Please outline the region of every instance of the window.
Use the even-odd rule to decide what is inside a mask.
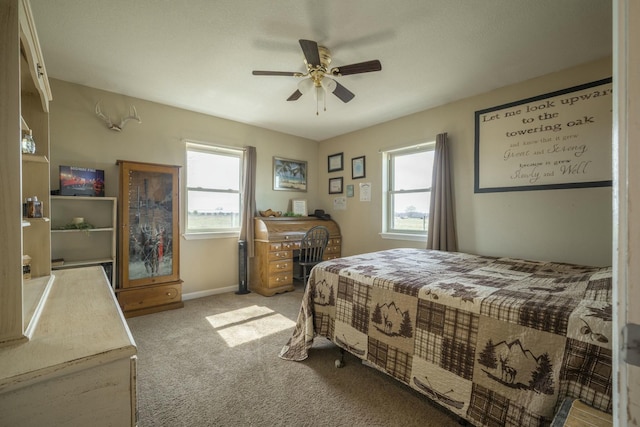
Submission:
[[[224,147],[186,142],[186,204],[187,208],[186,223],[186,233],[237,232],[240,226],[240,220],[242,169],[242,162],[243,150]]]
[[[429,143],[385,152],[385,157],[387,161],[386,175],[387,179],[386,185],[385,224],[385,233],[406,234],[420,236],[426,236],[429,212],[435,144]]]

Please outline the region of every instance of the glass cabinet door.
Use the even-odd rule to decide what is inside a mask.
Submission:
[[[179,166],[172,166],[123,161],[118,161],[120,168],[120,210],[119,215],[120,229],[119,246],[121,254],[119,270],[122,288],[134,287],[179,280]]]

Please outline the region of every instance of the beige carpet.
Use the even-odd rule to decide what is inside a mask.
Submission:
[[[230,293],[187,301],[184,308],[127,319],[138,348],[138,406],[140,427],[163,426],[433,426],[444,427],[458,425],[455,417],[431,404],[427,398],[378,371],[363,365],[355,357],[347,355],[345,368],[336,369],[334,363],[340,351],[326,339],[317,337],[308,359],[302,363],[279,359],[278,353],[291,334],[302,296],[302,288],[300,284],[296,291],[265,298],[257,294],[237,295]]]

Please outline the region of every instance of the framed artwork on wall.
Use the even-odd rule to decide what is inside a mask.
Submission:
[[[343,177],[338,177],[336,178],[330,178],[329,181],[329,194],[339,194],[343,193]]]
[[[352,184],[350,184],[346,186],[346,193],[347,197],[354,197],[354,185]]]
[[[354,179],[365,178],[366,174],[365,171],[365,156],[361,156],[352,159],[352,179]]]
[[[344,169],[343,162],[343,153],[337,153],[332,155],[328,156],[328,172],[342,171]]]
[[[299,191],[307,192],[307,162],[303,161],[288,159],[277,157],[273,157],[273,189],[276,190]]]
[[[611,143],[612,113],[611,106],[613,90],[611,77],[596,81],[500,105],[475,112],[474,193],[545,190],[612,186]]]

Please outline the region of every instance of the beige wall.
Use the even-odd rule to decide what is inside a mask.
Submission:
[[[58,166],[63,165],[86,167],[105,170],[106,196],[118,196],[118,159],[185,166],[184,138],[239,147],[250,145],[256,146],[258,159],[257,170],[257,206],[259,210],[271,209],[286,211],[291,198],[307,198],[311,210],[317,206],[317,142],[218,118],[53,79],[51,82],[54,100],[51,104],[51,175],[52,189],[59,188]],[[189,294],[237,286],[238,276],[237,238],[194,240],[181,239],[181,277],[184,281],[183,293]],[[277,156],[309,161],[308,193],[272,190],[272,156]],[[142,120],[141,125],[131,120],[122,132],[111,131],[94,113],[95,103],[102,99],[102,110],[115,119],[128,114],[130,104],[134,104]],[[182,196],[180,217],[184,217],[184,200]],[[183,183],[184,170],[181,177]]]
[[[424,243],[403,241],[384,240],[379,236],[382,222],[382,182],[380,149],[423,141],[433,141],[438,133],[447,132],[450,140],[459,250],[474,253],[597,265],[611,265],[612,241],[612,187],[474,194],[474,112],[480,110],[612,76],[611,58],[603,60],[553,74],[425,111],[322,142],[319,147],[320,188],[320,201],[324,207],[341,226],[345,255],[402,246],[423,247]],[[347,211],[332,210],[333,196],[326,191],[328,177],[344,176],[344,185],[355,184],[355,198],[347,198]],[[337,152],[344,152],[346,168],[344,172],[327,174],[326,156]],[[351,180],[351,158],[366,155],[366,179]],[[372,189],[372,202],[360,202],[358,188],[359,182],[371,182]]]
[[[341,227],[343,238],[343,254],[348,255],[396,247],[423,247],[424,243],[383,239],[379,236],[382,220],[382,178],[380,149],[411,143],[434,140],[437,133],[448,132],[451,148],[459,250],[473,253],[610,266],[612,249],[612,204],[610,187],[478,194],[473,194],[474,152],[474,111],[483,109],[611,76],[611,58],[603,60],[449,104],[318,143],[308,140],[231,121],[52,79],[54,100],[51,106],[51,165],[52,189],[58,188],[58,165],[70,165],[105,169],[107,196],[118,196],[116,159],[184,165],[184,145],[182,140],[186,138],[240,147],[247,145],[256,146],[258,155],[257,209],[287,210],[290,198],[306,198],[310,212],[319,207],[331,214]],[[184,293],[195,295],[237,287],[237,238],[200,240],[181,240],[181,275],[184,281]],[[309,161],[308,193],[275,191],[271,190],[272,156]],[[127,114],[130,103],[135,105],[143,123],[129,122],[122,133],[110,131],[94,114],[95,102],[102,100],[103,111],[115,118]],[[347,199],[347,211],[333,210],[333,195],[328,195],[328,178],[344,176],[344,185],[355,184],[355,197]],[[366,179],[351,180],[351,158],[366,155]],[[344,152],[345,171],[327,174],[327,155]],[[362,182],[372,183],[372,202],[360,202],[358,185]]]

